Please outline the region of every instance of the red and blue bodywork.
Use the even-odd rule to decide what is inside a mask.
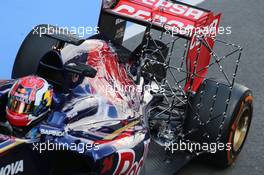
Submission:
[[[71,167],[63,167],[70,161],[72,167],[75,161],[82,160],[82,164],[86,165],[84,171],[81,167],[79,171],[91,172],[97,174],[139,174],[148,151],[148,147],[150,140],[149,134],[143,119],[142,108],[140,104],[141,94],[136,91],[136,86],[132,80],[128,77],[124,66],[118,63],[118,55],[114,53],[106,42],[101,40],[87,40],[80,46],[67,45],[61,52],[61,57],[64,64],[72,64],[75,62],[80,62],[87,63],[97,70],[97,75],[93,78],[78,78],[78,84],[67,94],[54,91],[53,108],[47,117],[33,127],[29,129],[27,134],[23,137],[19,138],[11,136],[1,135],[0,152],[1,157],[0,162],[3,172],[8,171],[9,165],[17,163],[12,159],[17,150],[24,149],[28,151],[20,151],[16,157],[17,161],[23,161],[23,173],[33,173],[32,167],[40,167],[43,162],[49,167],[64,165],[64,166],[59,168],[66,168],[61,172],[70,172]],[[10,81],[2,81],[0,89],[1,107],[1,121],[5,122],[5,111],[7,95],[15,80]],[[47,167],[43,170],[36,168],[35,174],[47,174]],[[126,91],[125,87],[134,88],[135,92],[130,92]],[[76,160],[72,158],[67,160],[69,154],[76,155]],[[117,91],[114,87],[124,87]],[[12,171],[22,171],[17,168]],[[44,154],[49,156],[44,158]]]

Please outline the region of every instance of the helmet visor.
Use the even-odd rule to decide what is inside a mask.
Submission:
[[[29,104],[23,101],[13,97],[9,99],[8,106],[9,110],[15,113],[20,114],[32,114],[34,111],[34,103],[31,103]]]

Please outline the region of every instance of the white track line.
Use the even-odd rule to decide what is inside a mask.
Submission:
[[[124,40],[127,40],[141,33],[145,30],[145,27],[140,25],[134,24],[132,25],[126,29],[125,35],[124,36]],[[186,3],[187,3],[191,5],[197,5],[203,2],[205,0],[179,0]]]

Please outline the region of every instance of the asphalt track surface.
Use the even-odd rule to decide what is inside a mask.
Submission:
[[[232,26],[232,35],[220,36],[225,40],[241,45],[244,49],[240,66],[237,82],[248,87],[253,91],[254,99],[254,112],[253,119],[247,141],[240,155],[234,165],[227,169],[223,170],[208,166],[202,163],[198,160],[194,160],[181,169],[177,174],[180,175],[255,175],[262,175],[264,171],[264,126],[264,106],[263,108],[264,100],[263,90],[264,84],[264,32],[263,28],[264,24],[264,0],[223,0],[219,1],[213,0],[215,1],[206,1],[198,5],[201,7],[222,13],[222,17],[221,26],[226,27]]]

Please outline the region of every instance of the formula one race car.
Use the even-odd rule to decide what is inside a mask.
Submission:
[[[173,174],[193,158],[199,157],[219,167],[228,167],[235,161],[243,146],[249,130],[253,111],[253,101],[252,92],[247,88],[235,82],[237,76],[242,49],[242,47],[216,39],[221,15],[174,0],[103,0],[99,23],[100,33],[87,39],[81,39],[64,29],[50,25],[39,25],[32,30],[22,44],[15,60],[11,80],[0,81],[0,175],[21,174],[110,174],[118,175],[145,174]],[[125,40],[135,26],[145,30],[138,35]]]

